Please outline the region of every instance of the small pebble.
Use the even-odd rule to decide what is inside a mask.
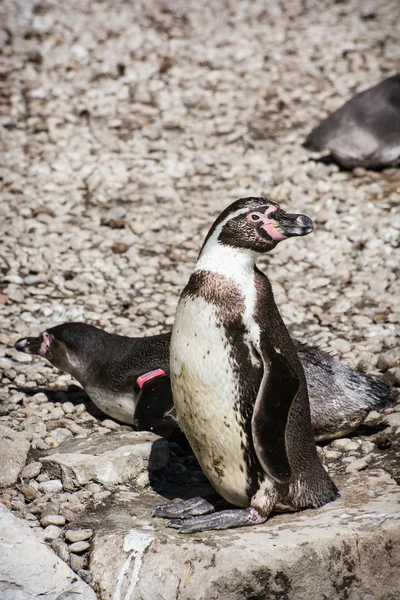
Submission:
[[[83,580],[84,581],[89,584],[93,581],[93,575],[90,570],[84,569],[79,569],[77,572],[77,573]]]
[[[396,412],[385,416],[384,420],[388,423],[389,426],[394,427],[399,427],[400,425],[400,413]]]
[[[54,525],[62,527],[64,525],[65,525],[66,520],[64,516],[57,514],[49,514],[41,518],[40,523],[43,527],[47,527],[49,525]]]
[[[48,473],[41,473],[37,478],[38,483],[46,482],[50,480],[50,477],[46,474]]]
[[[49,525],[44,529],[43,534],[44,539],[50,541],[60,537],[62,533],[62,529],[60,527],[53,525]]]
[[[361,445],[361,450],[362,454],[369,454],[376,450],[377,448],[375,444],[371,442],[367,441],[363,441]]]
[[[79,541],[72,543],[69,547],[69,551],[75,554],[80,554],[86,551],[86,550],[90,548],[90,544],[88,542],[84,541]]]
[[[70,557],[70,567],[76,572],[80,571],[82,569],[86,566],[87,562],[86,557],[77,555],[78,554],[71,554]]]
[[[104,500],[109,496],[111,495],[111,492],[107,490],[106,490],[96,493],[93,495],[93,499],[96,501],[100,501]]]
[[[344,438],[340,439],[333,440],[330,447],[334,448],[341,449],[345,451],[358,450],[360,446],[358,443],[351,440],[347,438]]]
[[[102,426],[111,430],[118,430],[120,427],[120,425],[114,421],[113,421],[110,419],[106,419],[101,422]]]
[[[29,502],[33,501],[37,497],[37,493],[35,489],[32,485],[26,484],[22,484],[18,486],[18,488]]]
[[[136,478],[136,482],[139,488],[144,488],[150,484],[149,473],[146,471],[142,473]],[[323,460],[323,454],[322,457],[320,455],[319,457],[322,462]]]
[[[326,458],[330,460],[334,460],[339,458],[341,457],[341,453],[337,451],[331,450],[325,450],[325,454]]]
[[[67,563],[69,563],[69,554],[68,545],[60,539],[56,539],[52,541],[51,545],[53,549],[61,559],[65,561]]]
[[[45,440],[40,439],[36,441],[35,448],[39,450],[47,450],[50,448],[49,444],[46,443]]]
[[[80,529],[72,530],[74,529],[70,529],[66,531],[65,535],[65,539],[70,542],[74,543],[79,541],[83,541],[88,539],[93,535],[93,531],[90,529]]]
[[[38,462],[32,462],[24,467],[21,473],[21,477],[24,479],[31,479],[37,477],[40,473],[42,467],[42,463]]]
[[[32,400],[37,404],[41,404],[49,402],[47,396],[43,393],[41,392],[34,395]]]
[[[56,493],[61,491],[62,489],[62,482],[59,480],[48,480],[50,481],[45,481],[41,483],[40,483],[38,488],[40,492],[45,493]]]
[[[393,366],[395,362],[395,359],[394,355],[388,352],[385,352],[380,354],[377,361],[377,368],[382,372],[386,371]]]
[[[362,457],[351,462],[346,468],[346,472],[349,473],[360,471],[366,468],[368,464],[368,457]]]
[[[61,407],[64,413],[67,414],[72,414],[74,411],[74,404],[70,402],[64,402]]]
[[[98,484],[94,483],[91,483],[86,486],[87,487],[85,488],[93,494],[100,492],[101,490],[102,492],[102,486]]]

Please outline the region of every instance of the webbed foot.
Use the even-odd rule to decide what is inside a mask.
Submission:
[[[214,512],[214,506],[205,500],[199,497],[195,497],[188,500],[184,500],[179,502],[160,505],[155,507],[152,512],[153,517],[168,518],[177,519],[175,520],[185,519],[191,517],[196,517],[200,515],[205,515]]]
[[[236,509],[226,510],[212,514],[189,518],[184,520],[180,519],[173,519],[168,522],[168,527],[176,529],[181,533],[185,534],[205,531],[210,530],[220,530],[264,523],[268,518],[261,515],[252,507],[247,509]]]

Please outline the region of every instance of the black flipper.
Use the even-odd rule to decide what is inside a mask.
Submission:
[[[268,357],[263,357],[264,373],[254,407],[252,422],[252,432],[254,447],[258,458],[265,472],[279,483],[286,483],[290,479],[291,469],[288,458],[285,435],[290,411],[299,389],[299,379],[283,355],[269,349]]]
[[[151,431],[168,439],[178,426],[174,413],[170,378],[166,375],[162,375],[145,382],[140,390],[134,416],[134,422],[135,426],[138,431]]]

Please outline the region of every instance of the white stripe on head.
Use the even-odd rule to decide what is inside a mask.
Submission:
[[[220,223],[216,227],[204,246],[199,257],[194,270],[195,272],[202,270],[215,272],[235,280],[237,272],[244,268],[246,270],[253,271],[255,262],[258,255],[259,254],[248,249],[241,249],[226,245],[219,241],[219,237],[226,223],[240,215],[247,213],[250,209],[248,206],[237,210],[229,215]]]

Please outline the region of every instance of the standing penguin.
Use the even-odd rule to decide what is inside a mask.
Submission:
[[[171,341],[170,372],[173,396],[179,422],[205,474],[222,497],[239,508],[211,514],[213,507],[199,498],[156,507],[152,515],[162,517],[177,517],[168,524],[184,533],[243,526],[265,522],[272,510],[294,510],[307,507],[319,507],[337,497],[337,489],[318,459],[311,426],[309,402],[304,372],[293,343],[276,306],[269,280],[255,265],[258,256],[271,250],[281,241],[290,237],[307,235],[313,231],[313,223],[307,216],[289,214],[268,199],[252,197],[238,200],[228,207],[217,219],[207,235],[193,273],[179,300]]]

